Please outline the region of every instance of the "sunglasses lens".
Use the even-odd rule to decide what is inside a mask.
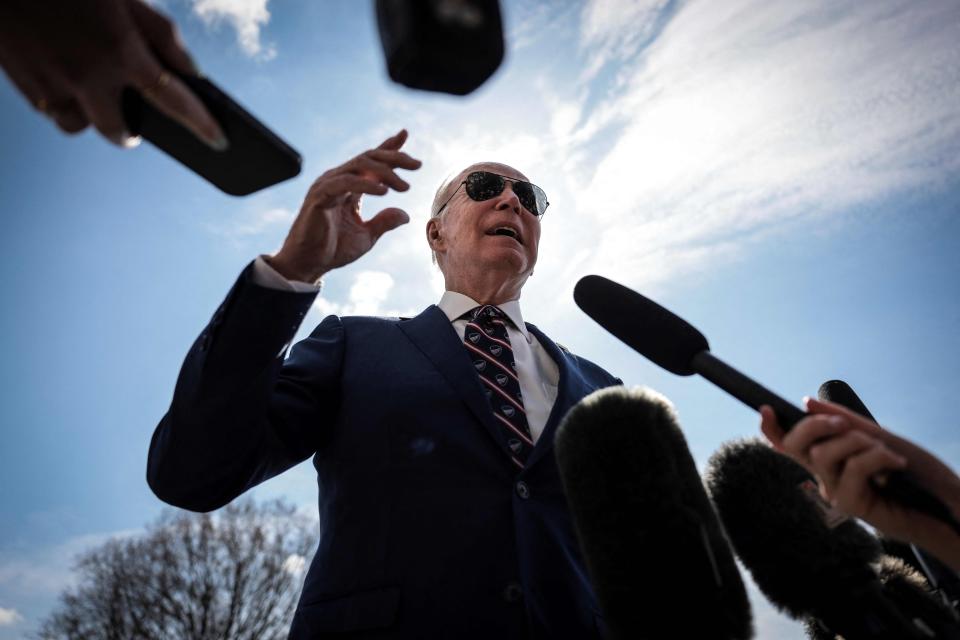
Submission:
[[[536,192],[541,190],[530,183],[526,182],[514,182],[513,189],[519,200],[522,206],[532,213],[538,216],[542,214],[542,209],[540,208]]]
[[[503,178],[495,174],[489,172],[479,171],[468,175],[466,181],[466,193],[473,201],[483,201],[488,200],[497,196],[503,191],[505,184]]]
[[[505,181],[503,177],[493,173],[484,171],[477,171],[468,175],[466,179],[466,193],[473,201],[484,201],[499,196],[505,188]],[[522,206],[536,216],[542,216],[548,204],[546,194],[540,187],[524,181],[512,181],[512,188]]]

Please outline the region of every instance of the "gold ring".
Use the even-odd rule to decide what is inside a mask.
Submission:
[[[48,109],[48,101],[42,97],[36,100],[35,106],[38,111],[42,113],[46,113]]]
[[[155,81],[151,84],[141,89],[141,93],[145,95],[149,95],[166,86],[171,82],[171,74],[165,70],[162,70]]]

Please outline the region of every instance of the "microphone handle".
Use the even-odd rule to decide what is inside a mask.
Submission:
[[[697,354],[691,361],[691,367],[694,371],[754,409],[758,410],[764,404],[771,406],[782,429],[787,432],[798,422],[807,415],[804,411],[784,399],[775,393],[717,358],[707,349]]]
[[[694,371],[754,409],[766,404],[772,407],[782,429],[787,432],[807,414],[772,391],[717,358],[707,349],[697,354],[691,361],[691,367]],[[960,524],[943,502],[915,481],[909,473],[902,471],[893,471],[870,480],[878,493],[885,498],[926,514],[948,524],[960,536]]]

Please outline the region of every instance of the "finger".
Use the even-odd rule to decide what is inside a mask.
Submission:
[[[199,99],[180,79],[166,71],[148,50],[141,44],[133,46],[135,53],[128,57],[131,84],[140,90],[144,98],[159,110],[185,127],[214,150],[222,151],[228,148],[229,144],[220,126]]]
[[[344,168],[349,171],[354,171],[365,177],[377,177],[384,183],[398,191],[405,191],[409,189],[409,184],[397,175],[389,165],[371,158],[364,154],[353,159],[346,164]]]
[[[783,432],[771,407],[767,405],[762,405],[759,410],[761,417],[761,431],[773,445],[775,449],[782,450],[782,446]]]
[[[129,145],[132,137],[128,130],[120,110],[120,86],[107,87],[102,85],[98,86],[86,86],[79,90],[76,96],[77,102],[88,119],[105,138],[116,145],[125,147]]]
[[[42,78],[37,73],[21,67],[17,61],[12,61],[8,64],[4,59],[3,69],[11,81],[29,103],[34,110],[46,116],[50,90],[50,83]]]
[[[822,439],[836,436],[850,429],[849,425],[842,416],[812,415],[801,420],[784,437],[782,441],[785,452],[805,464],[809,464],[809,448],[816,442]]]
[[[408,133],[406,129],[402,129],[396,134],[388,138],[377,147],[378,149],[399,150],[403,145],[407,139]]]
[[[409,215],[401,209],[397,208],[386,208],[366,222],[366,226],[370,232],[372,242],[376,242],[383,234],[407,223],[410,221]]]
[[[372,158],[396,168],[408,169],[413,170],[418,169],[422,165],[421,161],[410,156],[404,152],[377,148],[369,151],[367,155]]]
[[[869,433],[875,433],[882,430],[875,422],[841,405],[835,403],[822,401],[812,398],[806,398],[805,402],[808,412],[818,414],[825,414],[843,416],[854,426]]]
[[[832,494],[832,501],[845,511],[857,516],[862,516],[867,512],[874,497],[874,490],[870,481],[876,474],[886,471],[902,469],[906,466],[906,461],[878,442],[878,446],[872,447],[852,457],[848,460]]]
[[[133,0],[130,4],[131,16],[152,50],[160,59],[164,65],[187,75],[199,75],[199,71],[184,44],[176,25],[166,16],[140,0]]]
[[[330,199],[338,198],[348,194],[358,194],[383,195],[388,192],[388,187],[377,180],[364,177],[353,174],[341,174],[315,183],[308,197],[321,200],[321,204],[325,206]]]
[[[880,445],[880,443],[859,431],[849,431],[843,434],[810,446],[809,454],[810,464],[814,471],[828,486],[832,490],[843,471],[847,460],[853,456],[872,447]]]
[[[85,129],[90,123],[76,102],[72,100],[68,100],[57,104],[50,107],[49,113],[56,123],[59,128],[66,133],[71,134],[77,133]]]

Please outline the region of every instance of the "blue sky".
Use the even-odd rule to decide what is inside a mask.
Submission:
[[[169,401],[182,357],[241,269],[257,254],[276,250],[315,176],[406,126],[409,152],[425,161],[409,192],[366,201],[368,215],[392,204],[406,208],[413,222],[383,238],[371,255],[328,277],[325,291],[303,323],[302,336],[327,313],[414,314],[439,298],[443,283],[431,262],[422,232],[434,190],[445,175],[474,161],[492,159],[520,168],[550,194],[538,267],[521,300],[525,316],[551,336],[633,384],[649,385],[673,399],[699,465],[726,440],[758,433],[758,417],[700,379],[672,377],[623,347],[574,307],[570,293],[579,276],[596,272],[633,287],[684,316],[706,334],[715,353],[797,403],[829,378],[847,379],[881,421],[934,450],[956,469],[960,463],[954,399],[960,387],[960,307],[957,282],[960,256],[960,6],[949,0],[910,2],[667,1],[503,2],[508,48],[505,64],[483,88],[465,99],[414,92],[389,83],[368,1],[164,0],[203,70],[302,153],[305,171],[296,179],[241,200],[223,195],[151,147],[121,152],[90,132],[68,139],[33,112],[6,82],[0,82],[0,206],[7,224],[0,238],[0,272],[7,287],[0,323],[0,434],[0,640],[19,637],[37,625],[69,581],[72,555],[115,535],[136,533],[164,507],[145,486],[144,473],[148,439]],[[254,490],[258,498],[283,495],[309,511],[315,500],[315,481],[308,462]],[[801,638],[800,628],[753,594],[758,638]]]

